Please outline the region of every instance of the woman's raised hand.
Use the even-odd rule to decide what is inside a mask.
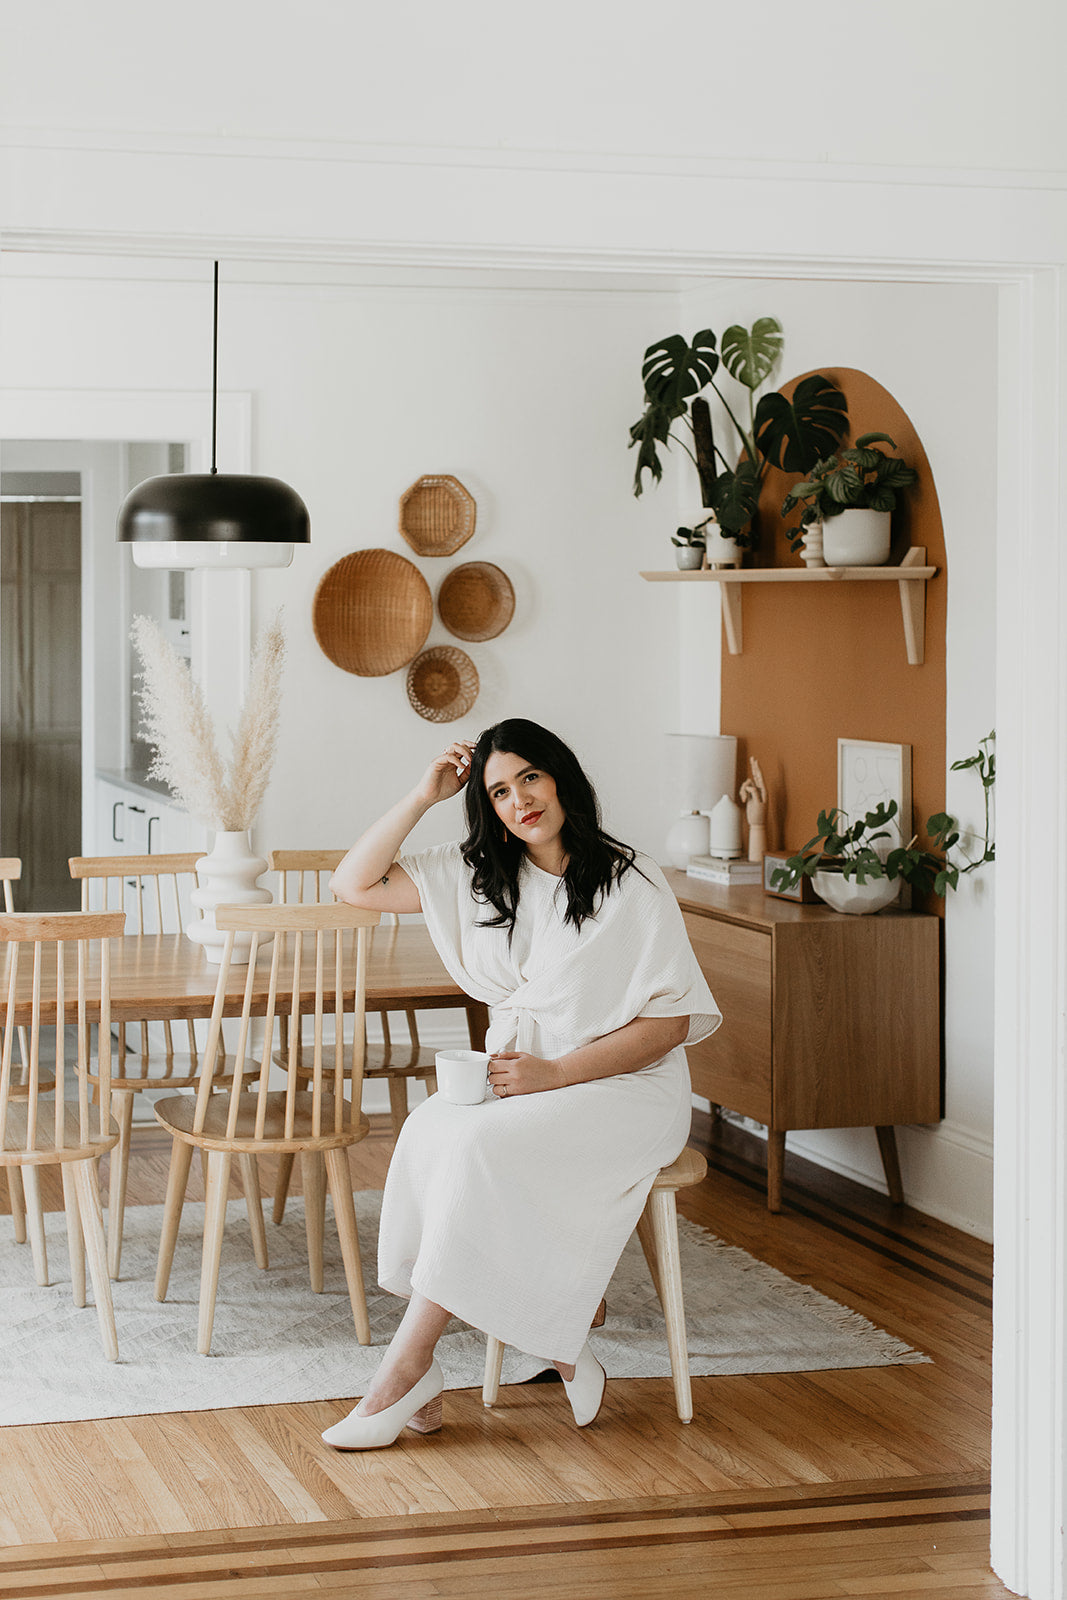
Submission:
[[[430,805],[452,798],[459,793],[466,784],[470,771],[470,763],[474,747],[472,741],[458,740],[448,746],[446,750],[431,763],[418,787],[420,793]]]

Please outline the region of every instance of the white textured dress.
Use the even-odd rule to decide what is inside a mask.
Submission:
[[[379,1282],[384,1289],[405,1297],[417,1291],[471,1325],[531,1355],[573,1363],[658,1170],[675,1159],[686,1143],[691,1121],[690,1081],[683,1046],[642,1070],[549,1091],[503,1098],[491,1094],[478,1106],[455,1105],[434,1094],[412,1111],[397,1141],[385,1185],[379,1240]],[[473,898],[471,875],[456,843],[398,859],[417,887],[430,935],[451,977],[492,1010],[486,1048],[556,1058],[642,1017],[690,1016],[689,1044],[715,1030],[721,1018],[689,943],[679,907],[658,866],[642,855],[578,931],[566,924],[563,880],[524,862],[514,932],[478,926],[494,910]]]

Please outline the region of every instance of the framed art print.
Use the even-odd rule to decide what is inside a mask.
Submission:
[[[838,742],[837,806],[854,822],[882,802],[897,801],[897,813],[885,827],[890,837],[874,846],[884,860],[892,848],[909,843],[912,833],[911,746],[883,742],[840,738]]]

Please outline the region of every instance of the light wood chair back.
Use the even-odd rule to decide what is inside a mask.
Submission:
[[[118,1025],[116,1058],[111,1082],[112,1106],[120,1137],[118,1150],[111,1160],[108,1189],[110,1270],[112,1277],[119,1277],[135,1095],[150,1090],[189,1088],[198,1084],[202,1057],[194,1021],[186,1018],[177,1049],[171,1020],[146,1017],[128,1031],[125,1022]],[[197,852],[69,858],[70,876],[81,884],[82,911],[127,908],[127,932],[140,935],[181,933],[191,910],[189,894],[197,884]],[[150,1023],[157,1029],[155,1045],[150,1034]]]
[[[406,1036],[394,1038],[391,1020],[399,1008],[382,1010],[378,1013],[382,1032],[381,1044],[367,1044],[364,1076],[367,1080],[384,1079],[388,1085],[394,1138],[398,1135],[409,1111],[408,1080],[427,1082],[430,1093],[436,1088],[435,1050],[424,1048],[420,1039],[416,1011],[411,1008],[403,1008]],[[318,903],[332,898],[327,881],[346,854],[346,850],[279,850],[271,853],[268,864],[278,875],[278,896],[281,903]],[[280,1223],[283,1213],[289,1172],[284,1172],[276,1189],[274,1220]],[[400,920],[394,913],[384,913],[382,921],[397,926]]]
[[[677,1190],[702,1182],[707,1174],[707,1162],[703,1155],[687,1146],[676,1160],[657,1174],[636,1229],[654,1285],[663,1310],[678,1417],[685,1424],[693,1419],[693,1404],[689,1370],[676,1205]],[[495,1404],[498,1396],[504,1345],[491,1335],[487,1339],[482,1403],[488,1408]]]
[[[114,1361],[118,1353],[96,1169],[96,1160],[118,1142],[111,1120],[110,939],[123,935],[125,913],[5,913],[0,916],[0,944],[4,945],[5,987],[2,1054],[0,1058],[0,1168],[18,1169],[35,1183],[40,1167],[61,1167],[75,1303],[85,1305],[85,1256],[87,1252],[105,1352]],[[14,1068],[15,1007],[29,991],[28,1070],[25,1084]],[[76,1021],[75,1096],[68,1102],[67,1026]],[[97,1104],[91,1104],[89,1048],[92,1024],[98,1023]],[[55,1034],[55,1079],[41,1071],[42,1034]],[[46,1081],[53,1098],[44,1099]]]
[[[370,1132],[360,1106],[363,1073],[365,1000],[370,934],[380,914],[337,903],[218,907],[215,922],[226,935],[200,1085],[193,1106],[187,1096],[157,1103],[154,1114],[174,1139],[156,1287],[157,1298],[165,1298],[192,1150],[196,1147],[209,1152],[198,1348],[205,1354],[210,1347],[231,1157],[268,1154],[302,1156],[313,1289],[322,1289],[321,1239],[325,1197],[323,1163],[333,1202],[357,1335],[363,1344],[370,1340],[346,1150]],[[252,936],[237,1039],[225,1088],[216,1084],[216,1068],[236,933]],[[256,959],[271,940],[267,1006],[260,1040],[252,1047]],[[284,1018],[288,1030],[289,1069],[284,1090],[271,1089],[271,1069],[275,1062],[276,1030]],[[304,1042],[304,1070],[296,1070],[305,1016],[311,1021],[311,1043]],[[327,1020],[331,1021],[335,1043],[324,1044]]]

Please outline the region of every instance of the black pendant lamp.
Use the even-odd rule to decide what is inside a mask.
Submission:
[[[289,566],[295,544],[310,542],[310,522],[306,506],[297,492],[278,478],[216,472],[218,309],[218,261],[214,265],[211,473],[150,477],[132,490],[120,509],[117,526],[118,541],[131,543],[134,563],[142,567],[177,569],[205,567],[232,569]]]

